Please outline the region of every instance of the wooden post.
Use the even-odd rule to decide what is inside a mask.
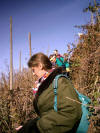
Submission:
[[[49,56],[50,45],[48,45],[47,52],[47,56]]]
[[[29,31],[29,50],[30,58],[32,54],[31,53],[31,33]]]
[[[21,52],[20,50],[19,57],[19,72],[21,72]]]
[[[93,12],[91,12],[91,25],[94,25],[94,19]]]
[[[13,88],[13,55],[12,42],[12,17],[10,17],[10,90],[14,89]]]

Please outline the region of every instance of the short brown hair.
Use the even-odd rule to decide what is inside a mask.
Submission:
[[[35,67],[39,65],[39,63],[42,63],[43,67],[42,69],[47,70],[52,68],[52,64],[49,59],[48,56],[47,56],[44,54],[40,52],[41,53],[37,53],[32,56],[31,57],[28,62],[28,67],[31,67],[29,68],[34,67]]]

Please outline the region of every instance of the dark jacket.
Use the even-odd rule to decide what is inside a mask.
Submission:
[[[46,80],[43,81],[39,88],[35,98],[34,101],[34,107],[39,117],[38,117],[35,119],[29,121],[16,133],[75,133],[81,118],[82,113],[81,109],[81,105],[76,102],[73,102],[73,101],[66,98],[67,97],[79,101],[77,94],[74,89],[73,86],[69,80],[63,77],[59,78],[58,82],[57,95],[57,106],[58,110],[57,113],[54,109],[54,96],[53,81],[54,79],[57,75],[62,73],[62,68],[57,68],[48,76]]]
[[[53,81],[56,75],[63,73],[62,72],[62,68],[58,67],[60,68],[55,69],[47,78],[47,79],[43,81],[43,82],[40,86],[37,93],[35,98],[34,101],[34,106],[35,110],[39,116],[39,119],[38,119],[36,124],[38,129],[39,129],[40,133],[75,133],[78,125],[80,121],[82,113],[81,109],[81,105],[76,102],[73,102],[73,101],[66,98],[67,97],[68,97],[75,100],[79,101],[78,96],[73,87],[73,86],[69,80],[63,77],[59,78],[58,82],[57,95],[57,105],[58,109],[57,113],[54,109],[54,96]]]

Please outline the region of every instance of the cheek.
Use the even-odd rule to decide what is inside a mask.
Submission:
[[[35,72],[36,75],[38,75],[40,71],[38,70],[40,69],[36,69]]]

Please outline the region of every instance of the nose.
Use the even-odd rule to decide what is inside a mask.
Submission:
[[[34,71],[33,74],[32,72],[33,76],[35,75]]]

